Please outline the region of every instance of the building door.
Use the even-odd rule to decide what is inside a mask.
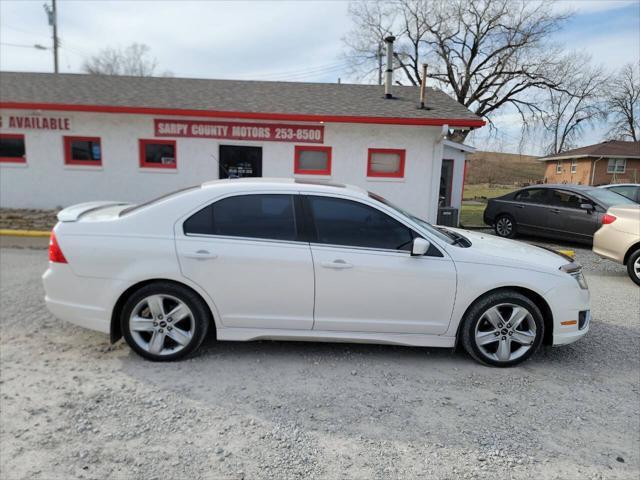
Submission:
[[[262,177],[262,147],[220,145],[219,172],[219,179],[230,178],[257,177]]]
[[[438,205],[441,207],[447,207],[452,205],[453,173],[454,161],[450,159],[443,159],[442,163]]]

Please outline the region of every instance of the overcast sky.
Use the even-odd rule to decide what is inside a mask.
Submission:
[[[84,58],[107,46],[125,46],[133,42],[147,43],[158,61],[160,70],[171,70],[175,76],[188,77],[311,81],[332,82],[349,80],[341,54],[344,48],[341,40],[351,28],[346,1],[120,1],[58,0],[59,36],[61,40],[60,67],[62,72],[79,72]],[[558,37],[568,48],[590,51],[596,62],[614,70],[626,63],[640,61],[640,0],[578,0],[557,2],[556,9],[573,9],[577,13]],[[50,50],[37,50],[33,45],[51,46],[51,33],[43,7],[44,0],[0,0],[0,69],[12,71],[52,71],[52,56]],[[488,139],[488,128],[472,139],[479,147],[515,151],[519,140],[519,125],[517,117],[507,114],[495,119],[499,129]],[[602,130],[589,131],[584,140],[586,144],[601,140]],[[536,153],[536,144],[525,146],[527,152]]]

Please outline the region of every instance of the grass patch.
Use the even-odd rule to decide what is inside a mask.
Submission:
[[[479,200],[493,198],[501,196],[516,190],[519,187],[501,185],[483,184],[464,185],[464,200],[472,200],[476,199]]]
[[[460,215],[460,224],[463,226],[480,226],[485,225],[483,219],[483,213],[487,204],[463,204],[461,208]]]

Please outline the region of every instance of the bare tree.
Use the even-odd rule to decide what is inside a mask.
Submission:
[[[607,135],[608,138],[636,141],[640,141],[640,77],[637,67],[632,64],[628,64],[621,69],[612,84],[607,96],[607,106],[612,123],[611,128]]]
[[[350,14],[354,24],[353,30],[344,40],[353,69],[368,77],[377,69],[374,61],[383,37],[393,32],[397,38],[396,67],[400,74],[400,82],[419,86],[421,79],[421,63],[430,64],[429,76],[461,103],[477,114],[491,120],[491,115],[504,107],[513,106],[525,121],[534,113],[541,113],[535,102],[529,99],[533,89],[559,88],[552,74],[560,65],[561,51],[547,40],[569,16],[552,9],[549,2],[529,2],[525,0],[397,0],[392,2],[374,3],[359,1],[350,5]],[[456,138],[463,141],[467,132],[457,132]]]
[[[557,83],[563,85],[563,89],[547,89],[540,104],[544,113],[540,115],[540,122],[544,131],[544,136],[547,141],[546,154],[556,154],[577,147],[579,140],[584,132],[585,127],[594,125],[607,117],[604,94],[605,85],[610,81],[602,67],[591,66],[591,57],[585,54],[574,53],[566,55],[559,68],[554,74],[557,78]]]
[[[150,47],[144,44],[137,43],[133,43],[125,48],[120,48],[108,47],[102,50],[97,54],[85,60],[82,68],[86,73],[104,75],[117,75],[138,76],[142,77],[149,76],[153,76],[158,65],[156,57],[150,57]],[[167,71],[161,74],[161,76],[172,76],[171,72]]]

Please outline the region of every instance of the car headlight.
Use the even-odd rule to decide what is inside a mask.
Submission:
[[[574,263],[567,264],[560,267],[560,270],[572,276],[577,282],[581,289],[587,290],[588,286],[585,278],[582,271],[582,266],[579,264],[574,262]]]

